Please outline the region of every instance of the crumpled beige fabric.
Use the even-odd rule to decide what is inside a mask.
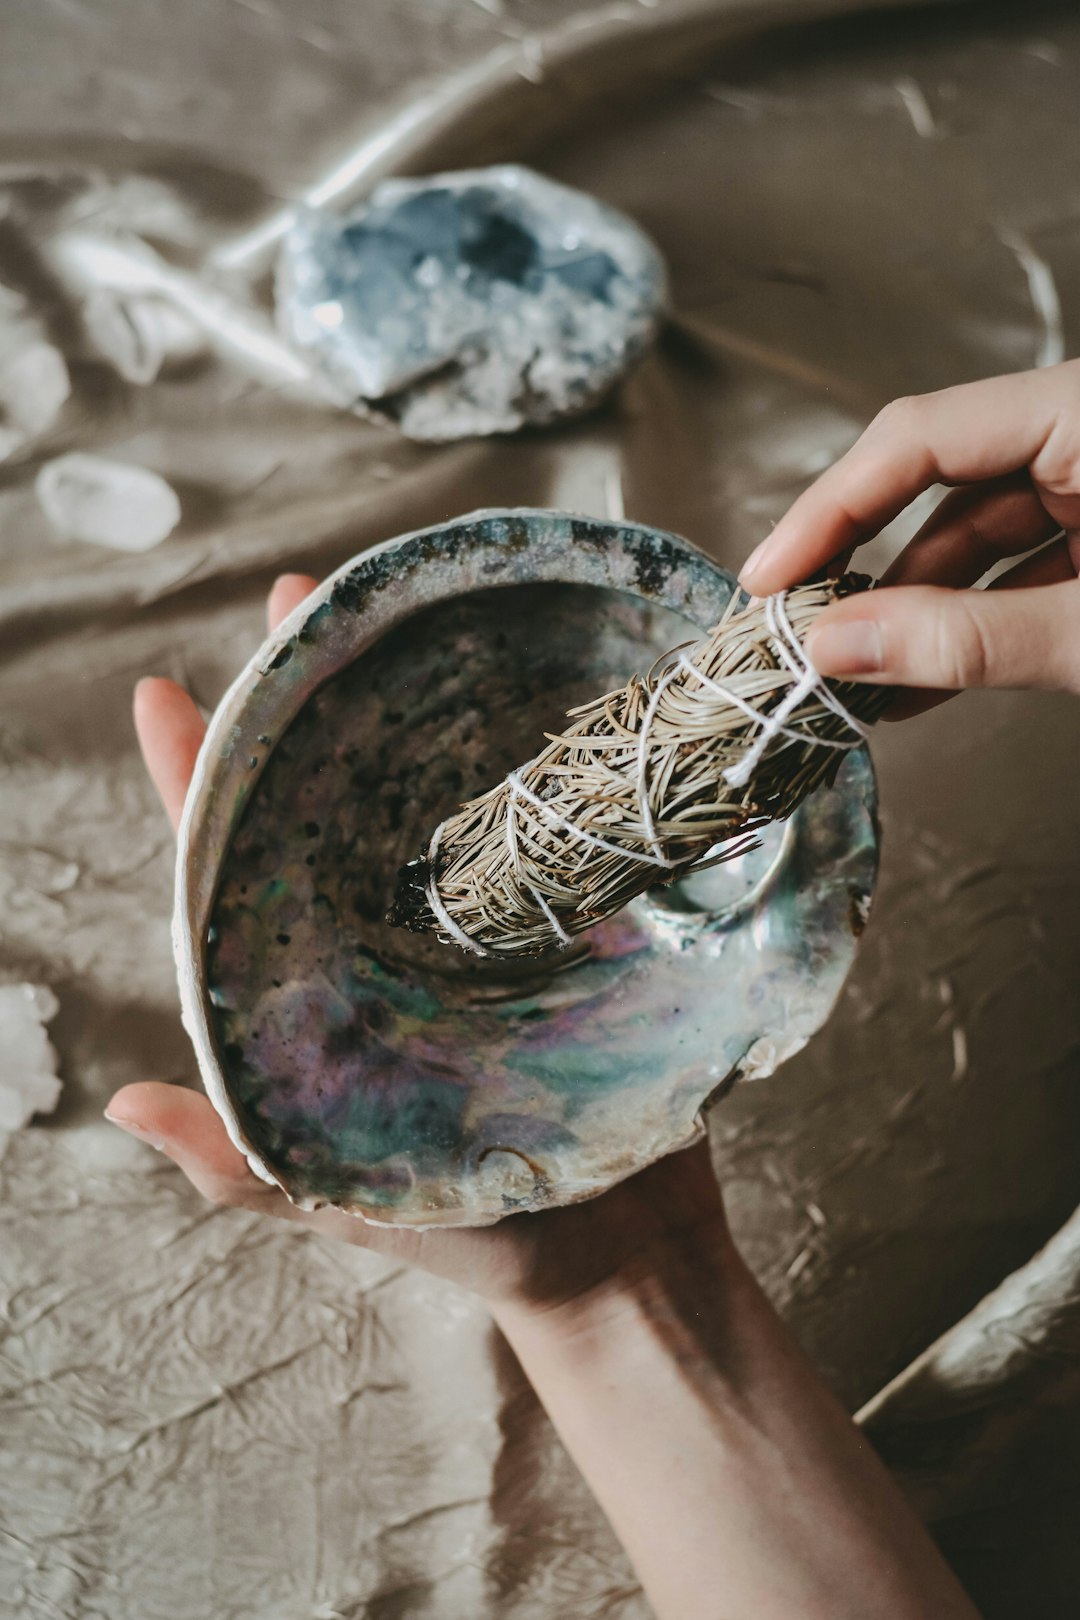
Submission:
[[[0,1615],[19,1620],[393,1620],[561,1620],[568,1615],[643,1620],[648,1612],[626,1561],[478,1304],[448,1287],[245,1215],[205,1208],[169,1164],[100,1121],[110,1091],[133,1078],[191,1076],[169,956],[170,838],[134,754],[128,696],[139,673],[171,674],[209,708],[260,635],[264,592],[279,569],[327,570],[372,541],[484,504],[551,504],[651,521],[687,534],[732,566],[887,397],[1053,358],[1080,320],[1080,155],[1070,139],[1080,61],[1080,26],[1067,10],[1025,11],[1013,21],[958,7],[816,21],[825,4],[626,0],[585,13],[575,0],[100,0],[7,0],[0,23],[0,282],[26,290],[71,365],[74,395],[49,436],[0,469],[0,973],[52,985],[66,1092],[59,1113],[13,1138],[0,1168]],[[877,909],[848,992],[826,1032],[775,1078],[739,1088],[713,1115],[713,1144],[740,1242],[813,1357],[854,1409],[1051,1236],[1077,1202],[1080,862],[1075,827],[1076,703],[1035,694],[968,697],[877,739],[886,845]],[[58,221],[125,226],[188,267],[240,239],[380,130],[384,169],[522,157],[629,210],[657,237],[671,263],[678,314],[662,343],[608,410],[560,431],[431,449],[292,399],[219,362],[197,363],[141,390],[89,355],[69,305],[36,256]],[[1061,1617],[1076,1601],[1076,1292],[1067,1255],[1022,1325],[1006,1372],[962,1353],[921,1367],[868,1415],[872,1434],[912,1486],[987,1616]],[[183,524],[157,551],[131,558],[55,539],[34,502],[33,475],[43,458],[76,447],[140,461],[167,476],[183,501]],[[899,528],[868,550],[877,568],[901,540]]]

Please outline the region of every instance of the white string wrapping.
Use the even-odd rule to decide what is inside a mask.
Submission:
[[[527,766],[509,774],[505,783],[510,787],[512,798],[519,796],[551,820],[558,828],[566,833],[573,839],[581,840],[597,849],[622,858],[632,858],[650,865],[664,866],[668,863],[646,853],[634,851],[606,840],[564,817],[551,803],[540,798],[527,787],[521,778],[521,773]],[[528,762],[532,766],[540,763],[539,759]]]
[[[641,728],[638,749],[637,797],[645,828],[646,840],[658,865],[669,867],[674,864],[665,854],[656,836],[655,823],[650,802],[648,784],[648,749],[650,729],[664,693],[678,673],[677,663],[658,682],[652,694]]]
[[[431,875],[426,890],[428,902],[438,923],[453,940],[466,951],[484,957],[494,954],[466,933],[455,921],[442,901],[434,874],[436,869],[441,835],[446,824],[445,820],[435,830],[430,842],[428,858],[431,864]]]
[[[757,736],[738,764],[723,771],[726,781],[735,788],[745,786],[773,740],[780,734],[793,735],[784,723],[812,694],[839,716],[855,735],[851,739],[829,742],[828,746],[844,749],[857,746],[869,734],[868,728],[852,715],[810,663],[790,624],[785,605],[786,591],[765,599],[766,621],[779,655],[784,663],[796,676],[796,682],[788,695],[772,713],[756,715],[759,727]]]
[[[837,756],[861,744],[889,696],[879,687],[831,684],[811,666],[801,642],[816,615],[833,600],[869,583],[850,576],[739,605],[734,599],[716,628],[688,652],[678,647],[655,664],[652,672],[568,715],[568,729],[491,791],[463,806],[436,827],[421,863],[423,882],[404,870],[390,921],[436,933],[485,958],[527,955],[563,945],[652,885],[744,852],[764,822],[787,815],[838,768]]]
[[[520,779],[516,773],[512,773],[507,779],[510,786],[510,800],[507,818],[507,842],[515,874],[524,881],[518,848],[516,826],[516,810],[518,795],[521,790]],[[557,916],[541,890],[533,884],[526,884],[561,944],[568,945],[572,943],[572,938],[563,928]]]

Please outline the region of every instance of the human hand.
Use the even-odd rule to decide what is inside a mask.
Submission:
[[[702,1594],[722,1591],[731,1620],[799,1615],[809,1620],[923,1620],[978,1620],[938,1554],[844,1412],[815,1377],[733,1247],[705,1143],[662,1160],[592,1201],[543,1213],[514,1215],[486,1230],[383,1228],[332,1209],[305,1213],[251,1173],[206,1096],[171,1085],[147,1082],[125,1087],[110,1102],[108,1118],[168,1154],[203,1195],[220,1205],[258,1211],[427,1269],[482,1295],[632,1558],[659,1617],[674,1620],[701,1613]],[[191,697],[170,681],[151,678],[136,688],[135,721],[147,767],[175,828],[205,728]],[[270,592],[271,628],[307,595],[315,581],[287,575]]]
[[[931,690],[902,697],[890,713],[897,718],[929,707],[951,691],[972,687],[1080,688],[1080,360],[1054,367],[995,378],[893,402],[879,413],[852,449],[802,494],[746,564],[740,577],[745,588],[760,596],[786,588],[831,563],[845,566],[853,551],[935,483],[957,485],[886,572],[880,590],[847,598],[825,611],[806,639],[806,652],[822,675]],[[1041,547],[981,590],[972,588],[996,563]]]
[[[256,1178],[228,1137],[223,1123],[206,1096],[169,1084],[149,1082],[125,1086],[112,1100],[106,1114],[115,1124],[166,1152],[201,1193],[216,1204],[258,1211],[427,1269],[485,1296],[496,1312],[577,1310],[581,1305],[635,1285],[643,1272],[691,1249],[701,1260],[726,1260],[733,1252],[706,1143],[657,1163],[597,1199],[562,1209],[507,1218],[493,1228],[448,1230],[377,1227],[335,1209],[301,1212],[279,1190]],[[175,830],[206,726],[190,696],[171,680],[141,680],[135,693],[135,723],[145,763]],[[292,574],[277,580],[267,604],[271,630],[315,587],[315,579]]]

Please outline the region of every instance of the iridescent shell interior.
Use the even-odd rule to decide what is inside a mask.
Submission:
[[[492,963],[384,924],[397,870],[445,814],[531,755],[569,707],[649,666],[658,653],[710,626],[734,587],[730,576],[685,541],[649,528],[536,511],[481,513],[380,546],[344,567],[274,635],[221,703],[201,756],[181,838],[176,935],[184,1008],[210,1094],[255,1168],[307,1208],[329,1202],[386,1224],[477,1224],[590,1196],[699,1135],[703,1104],[739,1073],[765,1073],[803,1044],[829,1013],[848,969],[873,886],[877,854],[872,767],[864,750],[849,756],[832,788],[818,792],[786,826],[769,829],[758,852],[646,897],[549,962]]]

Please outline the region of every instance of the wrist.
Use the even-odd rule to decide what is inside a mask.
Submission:
[[[667,1337],[698,1333],[730,1294],[754,1285],[735,1247],[721,1209],[709,1217],[677,1231],[657,1233],[639,1245],[611,1271],[573,1294],[556,1299],[511,1298],[492,1302],[491,1309],[497,1325],[516,1350],[570,1349],[583,1357],[595,1356],[617,1340],[624,1348],[638,1329]]]
[[[630,1555],[658,1615],[686,1617],[703,1613],[703,1593],[723,1589],[727,1613],[767,1620],[797,1614],[811,1620],[977,1619],[954,1579],[850,1419],[814,1374],[738,1255],[725,1227],[681,1241],[662,1239],[595,1288],[546,1309],[515,1302],[496,1305],[494,1314],[540,1399]]]

